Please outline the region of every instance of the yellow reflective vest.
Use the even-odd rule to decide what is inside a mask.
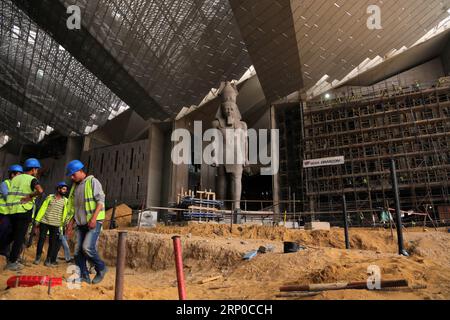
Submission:
[[[85,183],[85,188],[84,192],[85,200],[85,209],[87,213],[87,217],[86,218],[88,222],[89,222],[93,215],[95,211],[97,204],[94,198],[92,183],[93,176],[90,176]],[[75,205],[74,207],[75,199],[75,189],[76,185],[74,183],[70,191],[68,202],[68,220],[72,219],[75,214]],[[105,205],[97,216],[97,221],[105,220]]]
[[[7,205],[7,203],[5,199],[1,196],[0,197],[0,214],[7,215],[9,212]],[[3,182],[7,184],[8,190],[10,190],[11,184],[11,180],[8,179]]]
[[[35,177],[27,174],[22,174],[17,176],[12,179],[7,198],[7,206],[10,214],[24,213],[29,211],[33,209],[35,202],[35,198],[25,203],[21,203],[21,199],[28,196],[34,192],[31,188],[31,183]]]
[[[41,206],[38,212],[35,220],[40,223],[45,215],[50,204],[55,198],[55,195],[49,195],[45,200]],[[67,221],[68,205],[68,199],[64,198],[64,208],[61,217],[61,225],[59,226],[63,227],[67,224],[68,220]]]

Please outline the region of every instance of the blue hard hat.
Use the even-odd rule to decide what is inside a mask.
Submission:
[[[66,175],[69,176],[70,176],[84,168],[84,164],[81,161],[77,160],[73,160],[67,165],[66,170]]]
[[[65,182],[61,182],[57,184],[57,188],[68,187],[68,186]]]
[[[41,168],[41,164],[40,164],[39,160],[38,160],[34,158],[29,158],[31,159],[27,159],[24,164],[24,167],[28,169],[32,169],[36,168],[39,169]]]
[[[8,170],[10,172],[18,172],[23,173],[23,167],[20,165],[11,165]]]

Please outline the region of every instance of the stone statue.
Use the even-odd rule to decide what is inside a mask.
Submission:
[[[247,124],[241,120],[241,115],[236,103],[236,99],[238,95],[238,91],[236,85],[228,82],[222,83],[219,90],[221,99],[221,105],[212,124],[213,128],[220,130],[223,138],[223,161],[217,165],[217,173],[216,188],[218,199],[227,200],[233,200],[234,205],[234,209],[240,209],[240,204],[242,189],[242,176],[244,169],[248,164]],[[233,155],[234,162],[226,161],[231,151]],[[231,136],[226,132],[237,132],[237,134]],[[227,197],[227,191],[229,188],[231,198]]]

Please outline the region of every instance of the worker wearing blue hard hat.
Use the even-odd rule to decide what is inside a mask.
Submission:
[[[66,171],[66,175],[69,177],[73,175],[79,171],[84,169],[84,165],[81,161],[77,160],[72,160],[67,166]]]
[[[24,173],[16,176],[12,179],[6,202],[8,209],[8,214],[12,229],[12,245],[7,264],[6,269],[12,271],[20,271],[24,266],[18,262],[19,256],[24,243],[27,230],[32,218],[36,198],[44,193],[44,191],[39,182],[37,176],[41,167],[40,161],[34,158],[29,158],[24,163]]]
[[[107,267],[100,257],[97,251],[97,242],[100,235],[105,217],[105,195],[101,183],[93,176],[87,174],[84,164],[79,160],[73,160],[66,166],[66,174],[71,177],[73,184],[69,194],[68,215],[70,219],[67,230],[67,234],[70,239],[74,226],[76,226],[77,240],[74,256],[76,265],[80,268],[80,277],[82,282],[97,284],[103,280],[107,271]],[[87,265],[87,260],[94,266],[97,274],[91,281]]]
[[[61,230],[65,226],[66,222],[68,205],[68,201],[65,197],[69,188],[65,182],[57,183],[56,189],[56,193],[48,196],[43,203],[40,208],[35,219],[36,227],[39,227],[39,238],[37,246],[36,256],[34,264],[38,265],[40,262],[44,244],[48,233],[49,237],[47,255],[45,266],[52,267],[57,265],[57,256],[59,249],[60,234]]]
[[[11,227],[10,221],[8,216],[9,210],[6,202],[9,191],[11,184],[11,180],[18,175],[22,174],[23,170],[22,166],[17,164],[11,165],[8,169],[8,178],[0,184],[0,254],[8,258],[9,252],[9,246],[12,232]]]

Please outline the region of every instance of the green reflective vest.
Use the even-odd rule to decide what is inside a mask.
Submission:
[[[44,217],[51,202],[55,199],[55,195],[49,195],[45,200],[41,206],[38,212],[35,220],[40,223]],[[68,199],[64,198],[64,208],[61,217],[61,227],[65,226],[65,225],[68,221],[67,222],[68,203]]]
[[[0,198],[0,214],[1,214],[5,215],[9,213],[7,209],[7,204],[5,200],[1,195]],[[6,184],[8,188],[8,190],[10,190],[11,184],[11,180],[8,179],[4,181]]]
[[[36,177],[26,174],[22,174],[17,176],[12,179],[7,199],[7,206],[10,214],[24,213],[29,211],[33,208],[35,201],[34,197],[31,201],[25,203],[21,203],[21,199],[33,193],[35,191],[31,189],[31,181]]]
[[[87,213],[87,217],[86,218],[88,222],[89,222],[93,215],[95,211],[97,204],[94,198],[92,183],[93,176],[89,176],[91,177],[86,178],[84,194],[85,198],[85,209]],[[75,199],[75,189],[76,185],[74,184],[70,191],[68,203],[68,220],[72,219],[75,214],[74,197]],[[99,213],[97,217],[97,221],[101,221],[105,219],[105,204],[102,209]]]

